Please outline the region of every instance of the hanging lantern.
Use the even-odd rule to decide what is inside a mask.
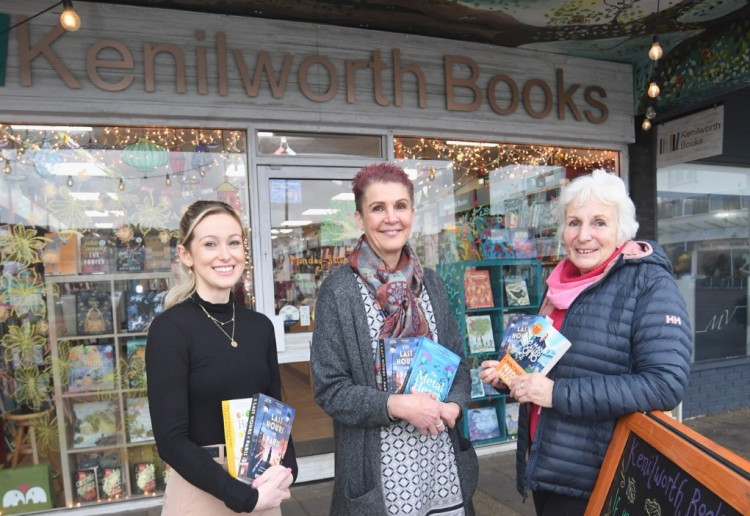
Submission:
[[[124,148],[122,155],[123,162],[145,173],[152,171],[156,168],[167,164],[169,160],[169,153],[166,148],[142,137],[139,141]]]
[[[35,169],[43,178],[48,179],[52,177],[55,165],[62,162],[62,158],[56,149],[53,148],[49,141],[45,138],[43,141],[39,150],[34,151],[32,160]]]
[[[180,175],[184,172],[185,166],[185,158],[180,147],[174,147],[169,153],[169,160],[172,171],[174,175]]]
[[[241,211],[241,205],[240,201],[237,187],[228,182],[224,182],[216,187],[217,192],[218,200],[225,202],[231,206],[238,211]]]

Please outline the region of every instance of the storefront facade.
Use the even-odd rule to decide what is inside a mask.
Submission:
[[[627,178],[629,145],[634,142],[632,71],[629,66],[483,45],[315,25],[147,9],[86,4],[75,7],[86,22],[77,33],[65,33],[52,18],[34,19],[10,32],[2,99],[0,205],[3,251],[5,372],[24,388],[4,391],[5,411],[24,405],[35,410],[36,434],[47,436],[40,458],[17,453],[18,465],[49,462],[59,475],[52,489],[56,507],[73,507],[125,499],[141,504],[161,494],[169,468],[158,459],[144,414],[145,379],[141,357],[149,319],[157,310],[159,295],[173,282],[177,224],[184,208],[198,198],[223,199],[240,210],[251,236],[248,245],[250,259],[241,285],[247,305],[275,318],[285,400],[297,408],[299,425],[294,428],[303,481],[332,477],[332,424],[313,401],[308,361],[317,287],[358,240],[350,181],[359,168],[375,161],[396,161],[415,181],[417,212],[412,241],[424,265],[432,267],[497,259],[538,263],[540,275],[526,278],[529,285],[540,286],[545,272],[562,256],[549,214],[563,182],[600,167]],[[5,9],[14,21],[47,7],[35,0]],[[489,445],[513,447],[506,431]]]

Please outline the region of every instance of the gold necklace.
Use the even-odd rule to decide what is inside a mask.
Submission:
[[[232,304],[232,317],[229,321],[222,322],[210,315],[203,305],[199,304],[200,307],[208,318],[215,324],[226,337],[230,339],[230,345],[235,348],[238,347],[238,343],[234,340],[235,329],[236,325],[234,324],[235,318],[235,306],[233,301]],[[232,321],[232,329],[231,336],[224,330],[223,325],[228,323]]]

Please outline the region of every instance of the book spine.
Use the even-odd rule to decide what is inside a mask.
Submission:
[[[385,339],[379,339],[378,342],[379,351],[378,354],[380,363],[380,367],[379,376],[381,384],[381,390],[387,392],[389,391],[388,384],[388,369],[386,359],[386,344]]]
[[[225,451],[227,463],[227,469],[231,476],[235,478],[237,477],[237,469],[236,458],[234,453],[236,441],[235,440],[235,431],[232,419],[231,400],[222,400],[222,408],[225,442]]]
[[[503,382],[508,385],[519,375],[525,374],[524,370],[510,354],[505,354],[501,359],[496,367],[497,373]]]
[[[258,405],[259,396],[257,393],[253,398],[246,428],[244,442],[242,447],[241,456],[237,469],[237,478],[244,481],[253,480],[250,475],[249,460],[252,456],[254,446],[252,440]]]

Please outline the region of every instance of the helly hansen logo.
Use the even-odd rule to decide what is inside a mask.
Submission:
[[[671,315],[666,315],[666,324],[676,325],[680,326],[681,324],[681,320],[679,316]]]

